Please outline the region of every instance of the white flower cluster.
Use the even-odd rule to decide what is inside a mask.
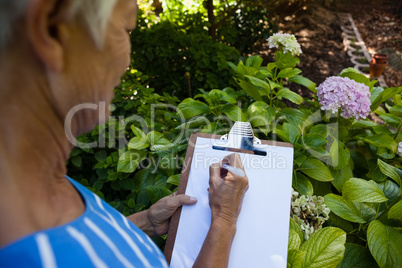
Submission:
[[[300,45],[297,41],[295,36],[293,34],[289,34],[283,33],[285,34],[279,33],[275,33],[267,39],[270,48],[276,47],[276,48],[280,49],[285,53],[289,52],[293,55],[295,55],[299,56],[302,52]]]
[[[402,142],[399,142],[398,147],[398,153],[401,157],[402,155]]]
[[[330,209],[325,205],[325,199],[321,196],[307,196],[303,195],[299,197],[299,193],[292,188],[291,216],[294,221],[299,224],[304,234],[304,238],[307,240],[315,231],[321,229],[326,220],[330,219],[329,218]]]

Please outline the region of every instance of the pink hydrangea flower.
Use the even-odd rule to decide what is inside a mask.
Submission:
[[[369,115],[371,102],[370,101],[370,92],[369,87],[362,83],[359,83],[346,77],[345,78],[332,76],[328,78],[318,87],[317,92],[318,99],[321,105],[321,110],[330,110],[334,113],[341,109],[342,111],[341,116],[345,118],[350,118],[354,116],[357,119],[365,118]]]

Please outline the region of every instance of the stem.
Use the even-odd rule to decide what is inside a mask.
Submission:
[[[277,77],[277,73],[279,69],[276,67],[274,68],[273,77],[273,82],[277,84],[278,82]],[[272,102],[274,98],[274,89],[272,89],[271,92],[271,108],[272,106]],[[276,107],[278,107],[278,98],[276,102]]]
[[[398,135],[401,130],[402,126],[402,119],[397,129],[395,134],[394,139],[397,138]]]
[[[270,107],[272,107],[272,106],[273,102],[272,104],[273,100],[273,89],[271,90],[270,103]]]

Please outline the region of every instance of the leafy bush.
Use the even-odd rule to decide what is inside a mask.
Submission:
[[[247,54],[256,51],[256,44],[260,44],[275,32],[278,32],[278,26],[272,22],[268,12],[260,6],[243,6],[239,9],[229,19],[218,28],[218,35],[222,41],[235,47],[243,54]]]
[[[138,27],[133,32],[131,42],[134,51],[132,55],[132,67],[150,76],[149,85],[157,90],[157,93],[167,92],[176,96],[182,99],[188,96],[193,96],[197,89],[200,88],[208,90],[216,88],[224,88],[230,81],[233,74],[227,65],[227,61],[237,61],[240,57],[238,50],[221,43],[215,42],[210,38],[205,30],[197,32],[186,30],[168,21],[163,21],[148,27]]]
[[[232,66],[236,71],[236,81],[241,89],[252,98],[251,104],[240,109],[227,109],[234,101],[223,92],[212,91],[201,96],[207,103],[192,99],[187,99],[181,102],[178,107],[192,126],[196,123],[198,128],[204,132],[218,132],[235,120],[248,120],[256,130],[254,134],[263,139],[274,139],[292,143],[295,148],[293,186],[300,194],[308,196],[317,195],[324,196],[326,205],[331,211],[326,227],[314,233],[309,239],[305,241],[302,229],[310,219],[304,218],[300,226],[291,220],[288,264],[292,267],[308,267],[312,266],[327,267],[352,267],[358,263],[365,263],[366,267],[397,267],[402,259],[401,248],[396,246],[402,239],[400,231],[402,227],[401,191],[402,173],[400,164],[402,159],[397,153],[398,143],[402,141],[401,97],[402,87],[384,89],[372,86],[375,82],[353,71],[343,72],[342,76],[365,84],[371,93],[371,109],[385,121],[383,126],[368,120],[358,120],[351,118],[344,118],[339,114],[323,111],[317,97],[310,99],[303,98],[286,88],[289,83],[297,83],[308,87],[315,93],[315,84],[300,75],[300,70],[295,67],[299,60],[290,54],[277,51],[274,62],[265,67],[261,67],[262,58],[251,57],[244,63]],[[217,108],[226,116],[224,121],[215,120],[209,125],[204,125]],[[299,108],[289,108],[283,103],[285,99]],[[211,93],[216,101],[207,100]]]

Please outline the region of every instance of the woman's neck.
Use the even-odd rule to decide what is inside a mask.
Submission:
[[[0,136],[0,216],[0,247],[32,232],[62,224],[77,218],[84,210],[84,205],[79,195],[74,188],[64,177],[66,173],[66,162],[69,156],[72,146],[66,137],[63,122],[52,107],[51,99],[46,92],[46,79],[41,78],[40,74],[33,72],[24,75],[24,80],[10,74],[0,68],[0,82],[0,124],[2,128]],[[20,80],[25,81],[25,84],[21,84]],[[26,81],[33,81],[27,85]],[[11,68],[6,68],[10,70],[18,70]]]

